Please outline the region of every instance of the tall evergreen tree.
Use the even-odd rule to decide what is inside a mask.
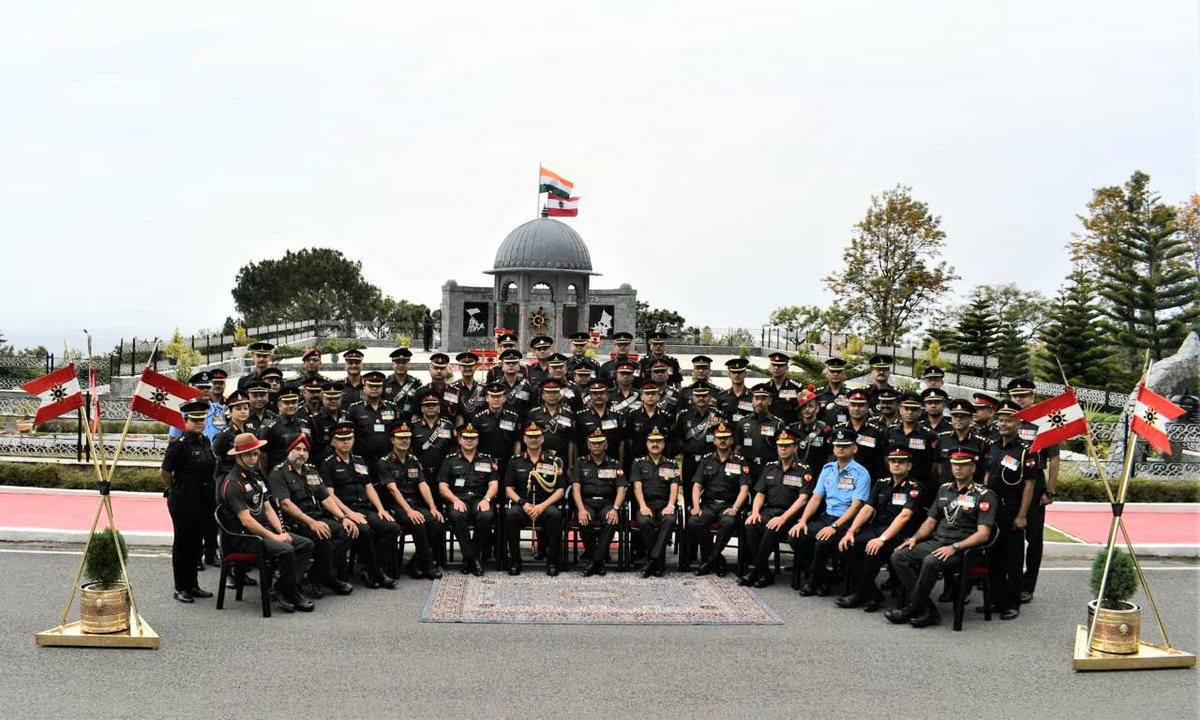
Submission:
[[[1010,324],[1002,324],[998,332],[996,351],[999,361],[998,369],[1001,376],[1009,377],[1028,376],[1030,362],[1029,346],[1019,328]]]
[[[995,356],[999,346],[999,321],[988,297],[978,292],[964,308],[955,330],[951,349],[959,353],[983,356]]]
[[[1099,388],[1112,384],[1113,361],[1105,341],[1101,312],[1096,301],[1096,284],[1085,269],[1076,269],[1068,278],[1068,283],[1060,291],[1049,312],[1048,322],[1040,334],[1044,347],[1044,353],[1038,362],[1039,376],[1052,382],[1061,382],[1063,372],[1071,385]]]

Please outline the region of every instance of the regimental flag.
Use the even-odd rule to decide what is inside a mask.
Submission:
[[[25,392],[38,397],[40,403],[34,419],[34,425],[40,424],[84,406],[84,400],[74,363],[20,386]]]
[[[133,396],[132,407],[134,411],[182,430],[185,426],[180,408],[181,404],[202,395],[201,391],[177,380],[173,379],[147,368],[142,374]]]
[[[569,198],[573,188],[573,183],[566,180],[555,173],[540,166],[539,192],[547,192],[565,199]]]
[[[1134,432],[1146,439],[1148,443],[1163,453],[1170,454],[1170,443],[1165,424],[1185,413],[1184,409],[1178,406],[1139,383],[1131,427]]]
[[[1015,418],[1037,425],[1037,433],[1031,445],[1030,452],[1034,452],[1089,432],[1086,418],[1072,387],[1068,386],[1062,394],[1031,406],[1015,414]]]
[[[565,199],[553,196],[548,196],[546,206],[548,216],[555,217],[573,217],[577,216],[578,210],[578,203],[579,197],[571,197]]]

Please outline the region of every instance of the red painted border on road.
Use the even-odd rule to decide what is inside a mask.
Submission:
[[[86,532],[90,527],[100,501],[99,493],[67,493],[7,492],[0,495],[0,526],[69,530]],[[137,495],[112,495],[114,521],[123,532],[172,532],[172,527],[165,499],[159,494],[146,493]],[[106,516],[102,513],[99,528],[107,526]]]
[[[1139,509],[1134,505],[1126,505],[1123,515],[1124,524],[1134,545],[1145,544],[1200,545],[1200,511],[1184,513],[1168,513]],[[1057,511],[1052,504],[1047,510],[1047,524],[1087,543],[1106,544],[1112,520],[1111,510],[1105,505],[1098,505],[1096,511]],[[1124,541],[1118,533],[1118,541]]]

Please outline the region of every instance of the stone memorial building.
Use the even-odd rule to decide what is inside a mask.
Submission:
[[[543,217],[522,224],[509,233],[497,250],[493,268],[484,272],[495,278],[492,287],[462,286],[449,279],[442,287],[441,349],[451,353],[473,348],[492,348],[497,327],[512,331],[519,337],[523,351],[532,336],[543,333],[556,339],[556,348],[566,353],[566,337],[577,331],[599,331],[602,341],[618,331],[635,332],[636,291],[626,283],[611,291],[592,288],[593,270],[589,251],[580,235],[564,222]]]

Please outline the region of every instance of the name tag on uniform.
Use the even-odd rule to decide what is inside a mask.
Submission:
[[[447,438],[447,439],[451,437],[451,430],[444,428],[438,428],[435,432],[436,437],[441,438]]]
[[[568,398],[574,398],[575,394],[574,390],[568,388],[568,389],[563,390],[562,395]]]
[[[474,470],[477,472],[486,473],[492,471],[492,465],[488,462],[475,462],[474,465]]]
[[[618,420],[615,418],[604,418],[601,422],[601,430],[613,430],[617,429],[618,425]]]
[[[528,400],[530,396],[528,392],[524,390],[520,390],[522,391],[517,391],[514,395],[517,399],[524,400]]]
[[[385,427],[382,422],[376,422],[373,426],[373,432],[385,432]]]
[[[548,476],[552,476],[556,474],[556,466],[552,464],[539,463],[536,467],[537,472],[545,477]]]
[[[738,475],[742,473],[743,466],[737,463],[725,463],[724,467],[726,475]]]
[[[562,427],[572,427],[573,423],[572,419],[565,415],[559,415],[557,419],[557,423]]]
[[[1020,439],[1027,442],[1031,442],[1036,437],[1037,431],[1035,428],[1022,428],[1017,432]]]
[[[855,483],[854,476],[847,474],[843,474],[838,477],[837,484],[837,488],[840,490],[850,490],[854,488]]]
[[[862,447],[872,448],[876,447],[876,437],[859,434],[857,437],[856,444]]]
[[[795,399],[797,396],[797,390],[789,388],[784,389],[780,390],[778,396],[783,399]]]
[[[924,438],[909,438],[909,448],[913,450],[924,450],[926,447]]]
[[[761,429],[761,434],[765,437],[773,437],[775,434],[775,428],[772,426],[763,426]]]
[[[466,481],[464,477],[459,477],[455,479],[455,487],[465,487]]]
[[[679,471],[675,468],[659,468],[659,476],[663,478],[669,479],[673,479],[679,477]]]
[[[705,435],[705,441],[708,442],[714,442],[715,440],[715,435],[710,433]]]
[[[804,479],[800,476],[787,474],[783,476],[783,485],[790,487],[802,487],[804,483]]]
[[[737,405],[737,409],[744,411],[748,413],[753,411],[752,402],[748,401],[740,401]]]
[[[311,487],[321,486],[321,479],[319,475],[315,473],[310,473],[306,475],[306,484]]]
[[[361,475],[368,475],[368,467],[364,464],[355,463],[354,466],[355,472]]]
[[[904,505],[907,501],[907,495],[902,492],[896,492],[892,494],[891,504],[895,506],[900,506]]]
[[[225,423],[224,418],[219,414],[214,414],[211,421],[213,426],[218,427],[222,427]]]
[[[1001,463],[1002,467],[1014,471],[1018,469],[1020,463],[1018,459],[1010,455],[1006,455],[1002,458]]]
[[[615,479],[617,476],[617,472],[615,469],[607,468],[602,468],[598,470],[598,477],[602,479]]]
[[[510,420],[500,420],[499,425],[500,429],[503,430],[510,431],[515,430],[515,423]]]
[[[409,468],[407,471],[407,477],[411,479],[415,479],[419,477],[419,468]]]
[[[386,422],[391,421],[395,419],[395,414],[393,410],[386,410],[381,411],[380,416],[381,420]]]
[[[457,393],[447,392],[443,396],[443,401],[448,404],[455,404],[459,402],[459,397]]]
[[[815,447],[823,446],[824,438],[820,435],[812,437],[810,442],[810,446]]]
[[[753,438],[747,437],[743,439],[743,444],[748,447],[753,446]]]

